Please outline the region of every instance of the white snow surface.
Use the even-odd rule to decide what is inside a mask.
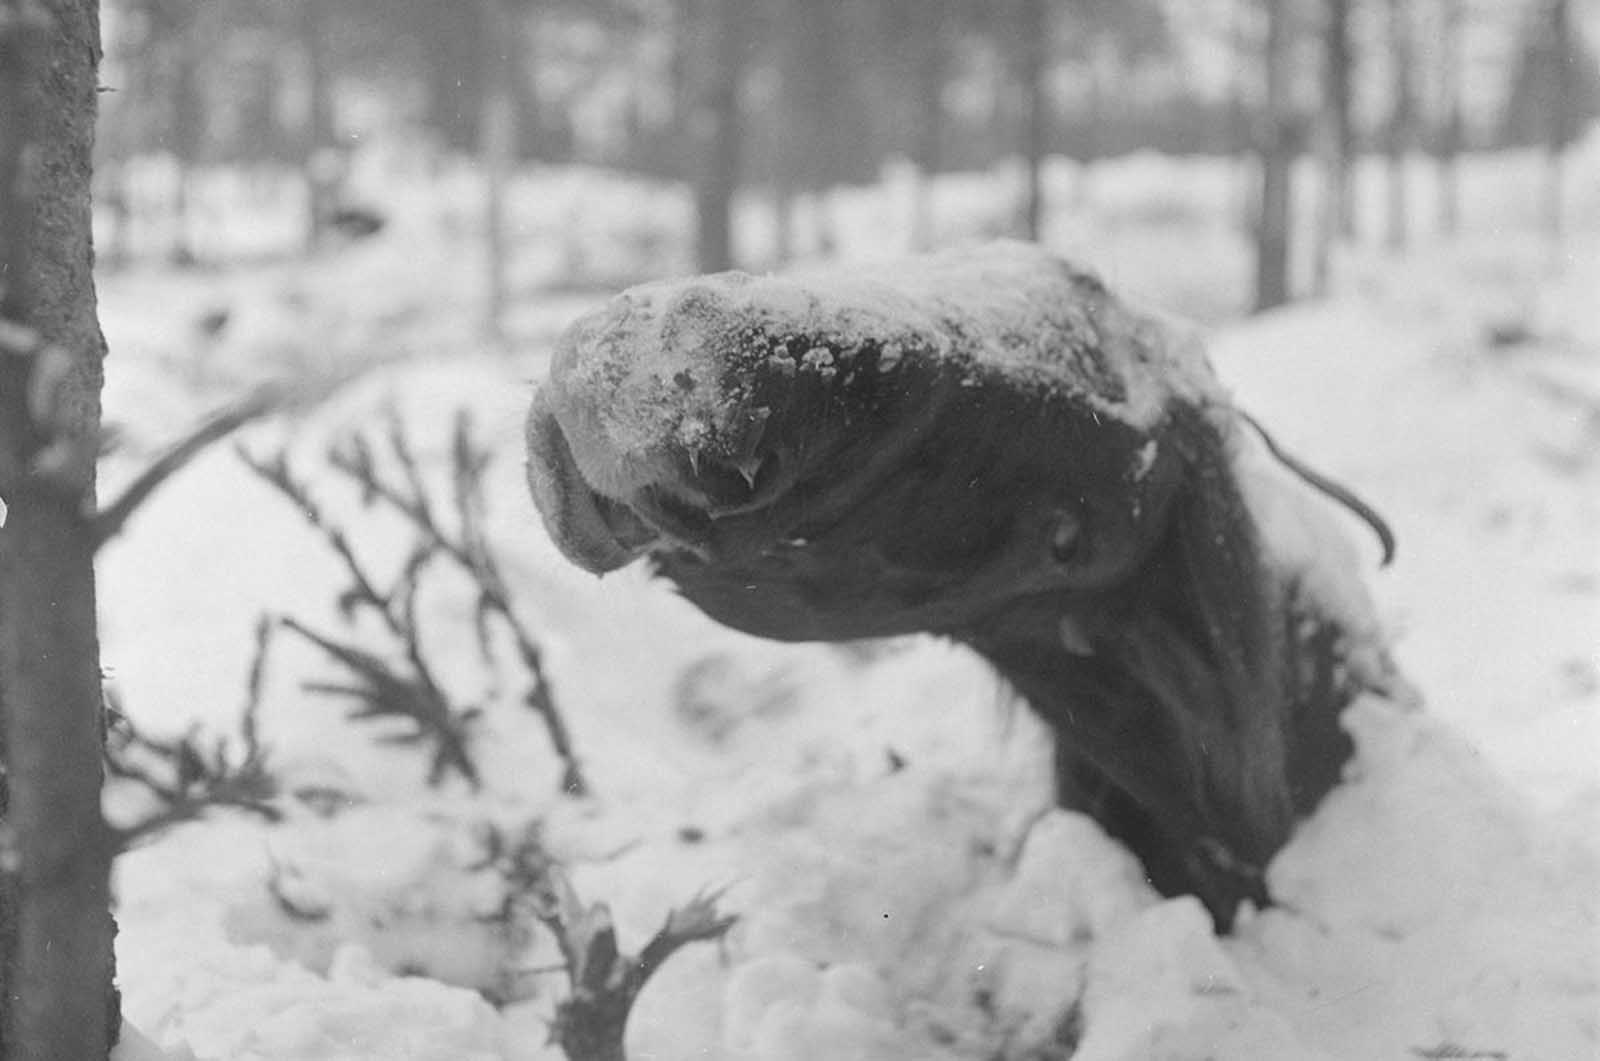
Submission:
[[[856,649],[765,644],[716,627],[636,568],[596,581],[564,564],[521,487],[520,422],[555,333],[591,302],[537,297],[513,317],[514,355],[481,350],[456,285],[448,232],[404,228],[296,275],[272,267],[201,276],[149,271],[105,278],[101,306],[112,349],[105,402],[125,441],[103,474],[112,491],[165,436],[243,381],[402,358],[341,389],[319,407],[248,429],[243,441],[259,452],[286,438],[306,471],[325,445],[395,401],[417,430],[424,464],[442,469],[453,410],[468,405],[501,454],[492,472],[492,529],[528,622],[537,630],[597,797],[565,801],[547,744],[505,675],[485,674],[471,639],[471,594],[446,590],[427,600],[450,681],[491,706],[478,743],[486,791],[425,793],[419,757],[380,746],[299,685],[330,672],[313,654],[286,646],[272,658],[261,725],[291,789],[338,795],[331,803],[288,798],[282,826],[222,813],[122,856],[117,867],[120,978],[133,1033],[119,1058],[555,1059],[546,1024],[559,988],[551,943],[533,924],[492,921],[508,886],[485,862],[485,837],[535,823],[585,899],[610,904],[624,949],[638,949],[672,908],[714,888],[741,920],[723,944],[690,946],[666,964],[641,997],[628,1030],[630,1057],[668,1059],[1076,1057],[1104,1059],[1483,1057],[1572,1061],[1600,1056],[1600,442],[1600,238],[1582,229],[1556,272],[1506,232],[1397,263],[1351,259],[1341,295],[1219,330],[1210,349],[1223,381],[1288,447],[1358,489],[1396,524],[1400,558],[1382,573],[1359,525],[1339,545],[1369,569],[1377,613],[1426,709],[1363,700],[1345,718],[1359,749],[1347,777],[1269,868],[1277,907],[1246,913],[1233,937],[1217,939],[1197,902],[1153,895],[1130,856],[1086,818],[1049,807],[1047,735],[972,656],[921,638]],[[231,729],[240,706],[256,614],[290,613],[335,631],[338,569],[314,535],[221,447],[174,479],[103,554],[104,659],[131,715],[150,730]],[[313,488],[371,555],[399,563],[406,535],[323,476]],[[1163,194],[1171,168],[1137,160],[1103,185]],[[223,305],[233,320],[215,341],[196,339],[192,319]],[[1301,558],[1336,547],[1326,536],[1299,540]],[[1289,508],[1274,535],[1306,526]]]

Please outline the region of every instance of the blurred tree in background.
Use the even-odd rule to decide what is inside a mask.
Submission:
[[[1431,153],[1440,190],[1434,228],[1450,233],[1460,224],[1454,162],[1462,153],[1516,145],[1571,143],[1600,111],[1600,77],[1571,0],[749,0],[498,0],[493,4],[398,0],[107,0],[108,86],[99,201],[112,219],[130,211],[127,165],[157,157],[171,170],[162,202],[179,218],[168,253],[179,262],[194,258],[187,175],[204,166],[303,173],[307,247],[318,247],[352,157],[375,142],[403,143],[444,172],[459,162],[512,173],[523,164],[594,166],[695,187],[697,261],[706,268],[743,260],[731,218],[740,195],[770,201],[775,260],[830,252],[840,241],[832,198],[838,187],[876,182],[892,169],[920,175],[911,200],[911,247],[937,243],[927,176],[1002,167],[1020,175],[997,230],[1048,239],[1057,212],[1092,201],[1094,160],[1140,152],[1240,158],[1240,225],[1259,242],[1256,304],[1265,307],[1303,292],[1294,262],[1312,260],[1315,285],[1325,288],[1334,246],[1358,234],[1356,161],[1377,151],[1390,161],[1384,236],[1395,249],[1428,226],[1407,200],[1409,161]],[[1078,162],[1070,203],[1051,203],[1047,160]],[[108,262],[127,256],[114,226],[105,244]],[[1304,204],[1317,221],[1305,237],[1291,222]],[[1305,173],[1327,192],[1311,208]]]

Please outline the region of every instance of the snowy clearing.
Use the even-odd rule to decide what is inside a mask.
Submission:
[[[545,538],[522,483],[520,424],[557,332],[594,299],[537,292],[541,243],[562,203],[586,198],[600,256],[630,213],[627,188],[558,179],[529,191],[513,354],[479,344],[461,243],[420,220],[298,272],[274,265],[206,274],[134,272],[102,280],[102,314],[112,347],[105,405],[125,442],[104,473],[110,486],[202,409],[257,378],[337,376],[354,362],[378,366],[313,408],[243,433],[253,453],[291,439],[291,456],[313,474],[324,446],[395,402],[417,432],[424,467],[442,469],[454,410],[469,407],[498,454],[490,479],[491,524],[528,620],[537,629],[597,799],[557,799],[559,767],[532,716],[513,702],[493,702],[478,741],[486,791],[426,793],[421,756],[382,748],[299,682],[326,675],[326,663],[298,645],[273,657],[262,726],[290,790],[336,795],[331,806],[292,797],[284,826],[221,813],[124,856],[118,864],[119,964],[128,1020],[171,1058],[556,1058],[545,1027],[560,980],[538,926],[495,921],[508,888],[484,845],[534,823],[585,899],[610,903],[624,949],[637,949],[673,908],[712,888],[741,919],[725,943],[687,948],[648,986],[628,1030],[639,1058],[1168,1058],[1593,1057],[1600,1052],[1600,311],[1600,210],[1553,271],[1519,217],[1455,248],[1420,251],[1410,262],[1348,261],[1340,296],[1219,329],[1210,350],[1222,379],[1290,448],[1363,492],[1397,526],[1400,557],[1388,571],[1353,529],[1401,662],[1427,703],[1423,716],[1368,700],[1346,716],[1360,748],[1348,778],[1270,868],[1276,905],[1220,941],[1194,900],[1158,901],[1127,854],[1082,817],[1049,808],[1046,736],[973,657],[920,639],[862,650],[765,644],[716,627],[634,568],[597,581],[567,566]],[[259,613],[291,614],[336,630],[337,565],[307,526],[221,446],[172,482],[102,557],[105,662],[131,716],[151,730],[234,729]],[[1203,241],[1163,224],[1123,231],[1103,218],[1167,196],[1174,161],[1142,159],[1102,166],[1103,216],[1064,218],[1059,246],[1169,309],[1232,305],[1231,274],[1205,263],[1207,241],[1236,241],[1212,218]],[[429,600],[452,678],[493,699],[471,638],[471,600]],[[347,490],[314,478],[319,497],[358,528],[357,545],[398,563],[405,528],[363,514]],[[962,180],[940,190],[947,219],[991,192]],[[863,194],[844,208],[869,237],[886,223]],[[1593,138],[1574,186],[1600,187]],[[1508,195],[1498,159],[1471,186]],[[1226,175],[1194,161],[1195,187],[1227,187]],[[221,310],[228,323],[213,336],[196,322]]]

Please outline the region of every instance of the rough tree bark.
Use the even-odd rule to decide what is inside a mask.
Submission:
[[[81,1061],[106,1057],[117,1026],[111,947],[114,929],[108,907],[109,838],[101,813],[101,697],[88,498],[92,491],[92,442],[98,432],[103,342],[95,316],[89,201],[99,45],[95,0],[5,0],[0,3],[0,158],[21,165],[0,179],[0,244],[5,282],[1,311],[10,350],[0,356],[0,492],[10,511],[0,535],[0,686],[7,778],[4,886],[7,898],[1,1057]],[[41,12],[50,27],[37,36],[33,64],[19,26]],[[55,461],[63,435],[73,440],[76,468]],[[17,322],[35,329],[53,348],[46,352]]]

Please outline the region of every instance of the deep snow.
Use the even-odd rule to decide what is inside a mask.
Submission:
[[[112,346],[106,404],[127,442],[105,471],[112,483],[189,417],[245,380],[391,361],[297,416],[244,433],[257,451],[290,434],[303,471],[315,468],[320,446],[396,400],[439,465],[454,408],[470,406],[497,447],[491,515],[527,616],[550,644],[550,667],[599,798],[580,804],[555,799],[557,767],[527,712],[499,704],[481,744],[487,794],[422,796],[420,761],[375,745],[297,685],[325,665],[285,646],[267,688],[265,731],[291,783],[349,795],[331,819],[297,803],[282,828],[221,814],[125,856],[118,865],[119,959],[129,1021],[162,1047],[206,1058],[546,1058],[552,951],[491,921],[505,884],[483,865],[484,837],[537,819],[586,900],[612,903],[625,949],[639,947],[672,907],[719,886],[742,920],[724,946],[693,946],[669,963],[642,997],[628,1034],[637,1058],[1049,1057],[1050,1042],[1078,1042],[1076,1059],[1478,1057],[1577,1059],[1600,1053],[1600,551],[1595,548],[1600,502],[1600,237],[1589,227],[1554,272],[1513,217],[1480,240],[1422,251],[1408,263],[1350,259],[1340,296],[1220,330],[1211,351],[1222,378],[1286,445],[1367,494],[1400,531],[1399,561],[1382,574],[1358,527],[1351,536],[1426,714],[1370,700],[1349,713],[1360,751],[1349,777],[1271,867],[1275,906],[1218,941],[1196,902],[1156,900],[1125,853],[1082,817],[1048,809],[1042,732],[972,657],[921,639],[861,650],[763,644],[716,627],[633,568],[597,582],[565,565],[545,538],[520,484],[520,421],[555,334],[588,299],[531,296],[513,317],[514,353],[480,348],[459,244],[424,216],[301,273],[270,266],[201,276],[142,271],[103,280],[102,310]],[[332,627],[337,569],[315,538],[222,447],[176,479],[105,553],[101,576],[107,664],[133,716],[151,728],[233,724],[258,612],[289,613]],[[1059,241],[1160,305],[1190,309],[1192,270],[1163,297],[1192,229],[1068,216]],[[1174,186],[1175,161],[1132,160],[1102,169],[1106,218],[1223,181],[1203,164]],[[453,678],[479,689],[466,604],[444,593],[435,603]],[[566,223],[547,183],[526,189],[525,241]],[[393,523],[361,520],[358,546],[396,557],[404,546]],[[969,217],[994,188],[942,188],[944,217]],[[582,191],[612,233],[632,208],[589,184]],[[287,918],[268,885],[320,917],[315,923]],[[319,479],[330,507],[359,521],[353,500]],[[230,320],[214,339],[194,322],[222,307]],[[1492,159],[1475,185],[1507,195]],[[472,987],[520,997],[497,1012]],[[1129,248],[1157,247],[1141,267]]]

